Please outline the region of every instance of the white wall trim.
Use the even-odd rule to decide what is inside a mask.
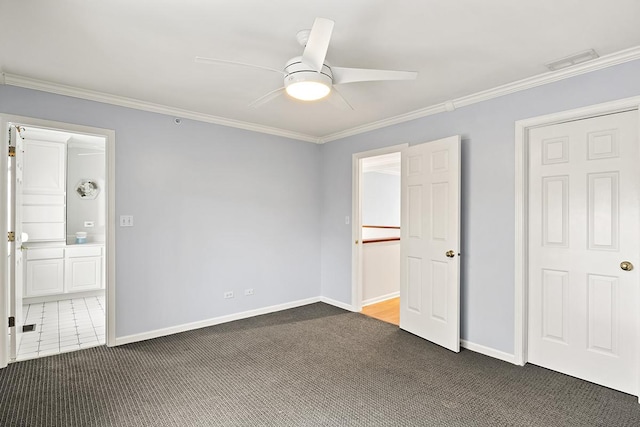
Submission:
[[[635,109],[640,111],[640,96],[637,96],[562,112],[522,120],[515,123],[515,244],[514,253],[515,257],[514,322],[514,364],[523,365],[527,363],[528,303],[527,295],[528,291],[528,242],[527,238],[528,228],[528,133],[529,129],[597,116]]]
[[[23,305],[35,304],[39,304],[43,303],[56,301],[60,300],[60,296],[56,294],[52,295],[48,295],[32,297],[23,297]],[[68,294],[70,298],[80,298],[95,297],[100,296],[105,294],[105,290],[101,289],[100,290],[96,290],[77,292],[72,293]]]
[[[349,304],[344,303],[327,297],[321,296],[318,301],[349,311],[354,312],[356,312],[360,310],[356,310],[354,306]]]
[[[362,305],[363,307],[374,304],[394,298],[400,297],[400,293],[401,292],[397,291],[388,294],[372,298],[367,299],[362,301]]]
[[[557,71],[548,72],[482,91],[404,114],[367,124],[324,136],[320,138],[322,143],[336,140],[405,122],[456,109],[516,92],[525,90],[562,80],[590,72],[632,61],[640,58],[640,45],[601,57],[600,58]]]
[[[116,95],[45,81],[8,73],[2,73],[3,84],[37,90],[83,99],[151,112],[177,117],[236,128],[314,143],[320,143],[321,139],[313,136],[277,128],[197,112]]]
[[[466,340],[460,340],[460,345],[464,348],[474,352],[478,353],[494,358],[513,364],[517,364],[514,355],[505,352],[481,345],[470,342]]]
[[[119,346],[122,345],[156,338],[207,327],[267,314],[320,302],[321,298],[317,297],[304,299],[266,307],[242,312],[179,325],[116,338],[115,345]]]
[[[596,59],[561,70],[544,73],[479,92],[447,101],[403,114],[319,137],[285,130],[172,107],[96,91],[89,90],[3,72],[0,76],[0,84],[4,84],[58,94],[152,112],[268,134],[314,143],[324,143],[444,112],[449,112],[459,108],[495,98],[512,93],[532,88],[605,68],[640,59],[640,45],[601,57]]]

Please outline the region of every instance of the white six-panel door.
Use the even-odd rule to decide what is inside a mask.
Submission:
[[[459,352],[459,298],[460,196],[460,136],[456,136],[409,147],[402,153],[401,237],[400,328],[454,351]]]
[[[640,263],[639,238],[640,157],[638,147],[638,112],[634,111],[614,114],[534,129],[529,132],[529,306],[528,361],[532,363],[635,395],[638,391],[637,351],[638,323],[638,295]],[[623,262],[631,262],[636,268],[627,272],[620,267]]]
[[[24,273],[24,263],[22,247],[22,197],[24,157],[24,149],[23,140],[15,126],[10,126],[10,145],[15,147],[15,155],[13,163],[11,180],[12,182],[10,199],[11,219],[10,230],[14,231],[15,239],[11,246],[9,251],[12,264],[10,268],[9,316],[15,317],[15,326],[11,332],[9,358],[15,359],[21,341],[23,321],[22,304]]]

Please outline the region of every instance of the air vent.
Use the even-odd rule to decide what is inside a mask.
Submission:
[[[545,64],[547,68],[551,71],[555,71],[595,59],[600,56],[592,49],[591,49],[578,53],[577,53],[561,59]]]

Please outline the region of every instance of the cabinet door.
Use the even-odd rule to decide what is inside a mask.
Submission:
[[[67,292],[83,291],[96,289],[100,289],[102,285],[101,274],[102,264],[101,257],[80,257],[76,258],[67,258],[66,263],[65,290]]]
[[[66,154],[66,145],[62,143],[43,141],[25,140],[23,192],[29,194],[65,194],[66,172],[65,162]]]
[[[27,261],[26,268],[25,297],[29,297],[56,294],[63,292],[64,263],[62,259],[47,259],[43,260],[37,260]]]

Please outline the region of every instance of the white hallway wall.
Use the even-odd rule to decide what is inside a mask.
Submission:
[[[640,95],[640,61],[635,61],[465,107],[452,112],[439,114],[327,143],[322,148],[322,252],[321,259],[322,295],[347,304],[351,304],[351,226],[344,225],[344,217],[351,214],[351,165],[353,153],[404,143],[417,144],[457,134],[462,135],[462,190],[461,337],[470,342],[513,354],[514,322],[514,249],[515,244],[514,205],[514,147],[515,121],[617,99]]]
[[[116,131],[116,215],[129,214],[134,216],[134,227],[116,229],[117,338],[313,297],[320,295],[319,266],[320,254],[319,145],[184,119],[179,126],[174,124],[173,117],[9,86],[0,86],[0,112],[57,121],[111,129]],[[223,293],[229,289],[235,292],[235,298],[224,300]],[[242,290],[251,287],[256,293],[246,298]]]
[[[376,302],[383,298],[400,291],[400,241],[363,243],[362,250],[362,300],[364,304]],[[378,172],[364,172],[362,176],[361,203],[362,225],[400,226],[400,192],[401,187],[400,176]],[[399,230],[375,229],[363,228],[362,233],[363,239],[379,237],[400,236]]]
[[[400,226],[400,176],[376,172],[366,172],[362,174],[362,221],[363,225],[375,225],[396,226]]]

